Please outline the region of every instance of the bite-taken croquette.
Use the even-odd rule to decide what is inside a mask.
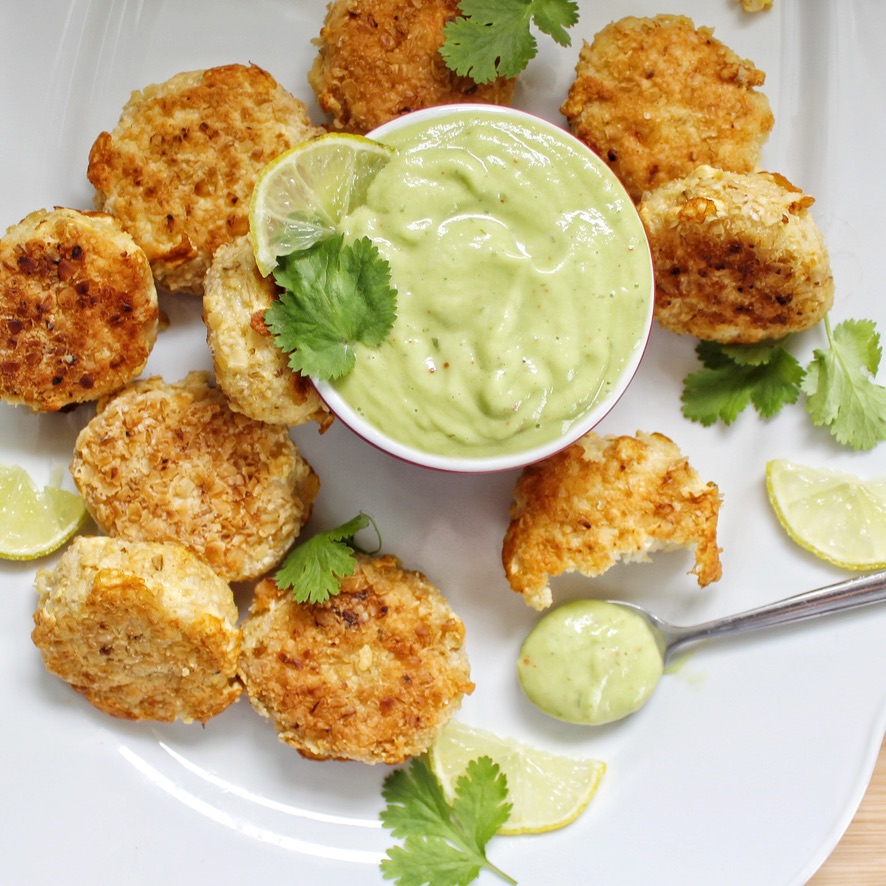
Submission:
[[[31,638],[40,651],[47,670],[64,680],[103,713],[130,720],[205,722],[235,702],[243,690],[237,672],[241,641],[232,589],[195,555],[179,544],[128,542],[113,538],[80,536],[71,543],[54,568],[38,571],[36,582],[39,597]]]
[[[834,285],[827,249],[809,207],[815,201],[780,175],[767,173],[730,173],[704,165],[686,176],[647,193],[638,208],[650,242],[656,279],[655,315],[662,327],[710,341],[738,344],[751,344],[811,328],[823,318],[833,303]]]
[[[311,124],[304,103],[287,92],[267,72],[258,67],[233,64],[200,71],[179,73],[165,82],[133,93],[112,132],[101,132],[91,148],[87,175],[96,190],[96,206],[116,216],[148,255],[158,286],[168,290],[201,295],[205,273],[216,248],[248,232],[248,205],[259,172],[269,161],[289,148],[322,132]]]
[[[503,541],[502,560],[509,585],[538,611],[552,605],[550,577],[575,571],[590,577],[600,576],[618,561],[646,561],[650,552],[688,547],[695,548],[694,572],[701,587],[721,578],[721,567],[716,537],[720,498],[716,484],[702,481],[672,440],[661,434],[639,432],[634,436],[600,436],[592,431],[563,451],[524,469],[515,486],[509,524]]]
[[[146,255],[115,219],[106,214],[57,208],[32,212],[19,223],[9,227],[0,242],[0,399],[13,404],[25,405],[38,412],[52,412],[80,403],[96,400],[118,390],[141,373],[155,343],[159,324],[157,294]]]
[[[119,394],[98,404],[97,414],[77,436],[70,472],[90,514],[103,533],[133,541],[178,541],[198,555],[228,582],[259,578],[283,558],[307,520],[319,488],[318,478],[291,440],[286,427],[259,422],[231,410],[222,391],[209,383],[208,373],[193,372],[176,384],[155,378],[134,382]]]
[[[428,107],[461,102],[507,105],[512,101],[515,80],[502,78],[483,85],[457,75],[446,66],[438,51],[444,40],[443,29],[446,23],[459,15],[459,0],[332,0],[319,36],[315,41],[319,51],[308,77],[321,108],[331,117],[331,128],[361,134],[406,113]]]
[[[715,38],[711,28],[697,27],[685,16],[661,15],[651,18],[627,17],[606,26],[580,51],[575,80],[561,109],[572,131],[608,163],[636,202],[645,191],[685,175],[702,163],[743,173],[758,168],[762,147],[775,121],[767,97],[757,89],[764,83],[765,74]]]
[[[243,639],[240,674],[253,707],[272,723],[280,739],[311,759],[330,759],[395,764],[428,750],[440,730],[460,706],[463,695],[473,691],[464,643],[464,626],[440,592],[421,573],[404,569],[396,557],[359,555],[355,574],[343,579],[340,593],[322,604],[296,603],[291,591],[279,589],[271,578],[258,584],[250,611],[242,625]]]
[[[275,300],[279,290],[272,276],[263,277],[257,269],[249,236],[244,236],[218,249],[205,278],[203,301],[203,316],[217,384],[226,395],[232,409],[256,420],[292,426],[315,420],[324,431],[331,423],[332,417],[310,379],[292,370],[284,353],[276,344],[264,321],[264,312]]]

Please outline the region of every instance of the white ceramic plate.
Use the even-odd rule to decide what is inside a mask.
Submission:
[[[294,434],[324,483],[310,528],[333,526],[362,508],[377,517],[388,549],[435,580],[465,620],[477,691],[463,705],[462,720],[556,750],[604,758],[610,769],[591,808],[570,828],[539,837],[495,839],[490,855],[521,883],[674,884],[801,884],[837,843],[866,788],[886,722],[886,609],[873,609],[701,649],[665,681],[639,716],[609,727],[591,730],[547,720],[522,698],[513,673],[518,646],[537,616],[506,587],[498,557],[514,474],[456,478],[405,466],[362,444],[340,425],[323,438],[309,425]],[[0,877],[7,883],[242,883],[259,879],[336,884],[380,883],[377,862],[390,841],[377,822],[385,767],[307,762],[283,745],[244,700],[205,726],[130,724],[101,715],[44,669],[30,639],[34,564],[3,564],[0,615],[4,762],[0,782],[5,811],[0,837]],[[99,131],[112,128],[130,91],[187,69],[250,60],[268,69],[320,117],[305,80],[324,9],[323,0],[187,0],[56,0],[5,9],[0,98],[0,226],[15,223],[34,208],[92,203],[85,171],[89,147]],[[776,0],[772,12],[746,16],[734,0],[675,0],[668,11],[688,14],[765,70],[776,123],[763,165],[783,173],[817,198],[815,214],[830,246],[838,290],[833,318],[870,317],[886,332],[886,301],[882,296],[882,185],[878,161],[886,136],[879,78],[886,9],[878,0]],[[651,564],[618,567],[593,583],[573,578],[557,583],[555,597],[620,596],[648,604],[673,621],[691,622],[749,607],[845,577],[788,543],[769,510],[763,483],[766,460],[780,456],[869,475],[886,474],[886,446],[865,455],[841,450],[795,406],[768,424],[746,413],[732,427],[701,428],[680,415],[681,379],[694,365],[693,342],[656,330],[634,385],[599,429],[610,434],[652,429],[668,434],[724,495],[720,535],[725,573],[721,582],[701,592],[694,584],[689,553],[658,554]],[[659,0],[583,1],[573,50],[559,50],[545,38],[517,93],[517,105],[557,121],[581,40],[616,16],[660,13]],[[0,460],[22,463],[43,483],[53,463],[65,465],[86,412],[39,417],[2,405],[0,409]],[[166,296],[162,305],[171,320],[147,368],[172,380],[209,363],[196,299]],[[823,342],[816,330],[800,342],[807,353]]]

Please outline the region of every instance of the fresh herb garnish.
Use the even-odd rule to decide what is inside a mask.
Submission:
[[[691,374],[685,379],[682,397],[684,416],[708,426],[721,419],[728,426],[751,403],[762,417],[768,418],[777,414],[785,404],[797,402],[804,371],[797,360],[780,344],[754,345],[745,350],[742,346],[732,346],[709,342],[699,342],[695,351],[705,368]]]
[[[395,837],[403,839],[403,845],[390,848],[380,865],[384,878],[394,880],[401,886],[465,886],[473,881],[485,867],[510,884],[517,882],[488,861],[485,846],[510,816],[511,805],[507,799],[507,779],[490,757],[483,756],[469,763],[465,773],[457,780],[453,804],[449,805],[438,780],[424,757],[412,759],[409,769],[394,770],[384,780],[383,795],[388,807],[381,813],[381,822]]]
[[[824,324],[829,348],[814,350],[811,363],[804,369],[785,346],[788,340],[747,346],[699,342],[696,352],[704,367],[686,377],[682,393],[683,415],[708,426],[720,420],[729,425],[750,403],[765,419],[776,415],[785,404],[797,402],[800,393],[806,394],[806,407],[814,425],[827,427],[838,442],[858,450],[868,450],[886,438],[886,389],[874,382],[882,354],[879,334],[871,320],[846,320],[832,330],[827,316]]]
[[[354,543],[355,534],[371,525],[375,530],[380,542],[378,528],[370,516],[362,513],[340,526],[320,533],[293,548],[275,574],[274,579],[280,589],[292,589],[296,602],[322,603],[339,593],[341,579],[354,573],[356,566],[355,551],[360,549]]]
[[[826,316],[824,323],[829,346],[826,350],[816,349],[801,387],[807,398],[807,407],[814,424],[827,426],[839,442],[858,450],[868,450],[886,438],[886,389],[872,381],[878,370],[882,352],[879,333],[871,320],[848,320],[841,323],[832,331]]]
[[[356,360],[354,346],[358,343],[377,348],[385,339],[394,321],[396,310],[396,290],[391,287],[389,265],[369,239],[365,237],[345,245],[342,234],[320,241],[311,247],[280,258],[274,273],[275,281],[285,290],[264,313],[264,319],[279,348],[289,355],[288,364],[294,371],[324,380],[336,379],[350,371]]]
[[[537,41],[531,30],[532,24],[566,48],[572,44],[566,29],[578,22],[579,12],[576,0],[461,0],[459,5],[461,16],[447,23],[443,30],[445,41],[439,51],[446,65],[457,74],[469,77],[477,83],[489,83],[500,77],[516,77],[537,53]]]

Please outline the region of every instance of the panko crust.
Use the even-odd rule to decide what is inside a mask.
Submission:
[[[36,210],[8,229],[0,242],[0,399],[41,412],[53,412],[75,404],[92,401],[120,389],[142,371],[156,340],[159,314],[155,286],[146,256],[115,219],[105,214],[58,207],[52,210]]]
[[[343,580],[340,593],[322,604],[296,603],[290,591],[280,591],[270,578],[257,585],[254,601],[242,627],[244,642],[240,674],[253,707],[273,724],[280,740],[294,747],[303,757],[395,764],[428,749],[438,733],[459,707],[464,694],[474,691],[464,644],[464,626],[439,591],[419,572],[405,570],[395,557],[359,555],[355,574]]]
[[[320,50],[307,77],[320,106],[329,115],[333,129],[357,133],[365,133],[386,122],[411,111],[433,106],[462,102],[507,105],[512,101],[515,79],[500,78],[488,84],[477,84],[470,78],[458,76],[447,67],[438,51],[444,40],[442,31],[446,23],[459,15],[458,0],[334,0],[329,5],[323,27],[315,43]]]
[[[185,547],[172,543],[134,543],[103,537],[77,537],[53,568],[39,571],[36,580],[39,597],[31,638],[40,651],[48,671],[63,679],[100,711],[127,720],[205,722],[237,700],[243,690],[237,674],[241,642],[237,611],[230,587]]]
[[[608,163],[636,202],[645,191],[684,175],[703,164],[745,173],[758,167],[762,147],[775,121],[767,97],[756,89],[764,84],[765,74],[712,36],[712,28],[696,27],[689,17],[674,15],[661,15],[649,18],[627,17],[603,27],[590,44],[583,44],[576,69],[576,78],[561,109],[573,133]]]
[[[314,420],[324,431],[332,422],[332,417],[310,379],[292,370],[285,355],[276,345],[264,321],[264,312],[275,300],[280,290],[271,276],[263,277],[257,268],[250,239],[246,234],[216,252],[205,279],[203,302],[203,319],[207,329],[207,341],[211,351],[217,384],[225,393],[232,409],[256,420],[293,427]]]
[[[541,610],[552,605],[549,577],[576,571],[593,578],[605,572],[619,560],[646,560],[650,551],[683,547],[695,547],[694,573],[701,587],[721,578],[721,567],[716,537],[720,498],[716,484],[702,481],[672,440],[662,434],[637,432],[636,436],[600,436],[591,432],[563,451],[523,470],[517,482],[502,550],[502,561],[509,584],[533,608]]]
[[[228,582],[259,578],[283,558],[307,520],[320,483],[310,465],[300,455],[286,428],[255,421],[231,410],[221,390],[209,384],[209,373],[193,372],[174,385],[156,377],[135,383],[100,406],[98,413],[78,435],[70,471],[89,512],[100,529],[106,534],[134,541],[178,541],[198,555]]]
[[[96,206],[116,216],[148,255],[158,286],[174,291],[201,295],[204,275],[217,248],[248,231],[248,205],[259,172],[275,156],[323,131],[310,123],[305,104],[284,90],[269,73],[254,65],[231,64],[202,71],[185,72],[132,94],[113,132],[101,132],[91,148],[87,175],[96,190]]]
[[[833,304],[834,280],[824,239],[809,208],[815,201],[781,175],[761,172],[733,173],[706,166],[646,194],[637,208],[648,234],[656,274],[655,316],[663,327],[675,332],[723,343],[750,344],[811,328],[827,314]]]

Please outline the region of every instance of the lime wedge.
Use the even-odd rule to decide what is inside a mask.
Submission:
[[[12,465],[0,465],[0,558],[12,560],[30,560],[46,555],[56,550],[72,537],[85,522],[87,515],[86,508],[80,496],[49,484],[41,492],[23,467]]]
[[[249,212],[250,232],[257,265],[261,273],[267,277],[277,263],[278,257],[308,248],[320,240],[334,235],[341,218],[365,202],[368,185],[394,154],[393,148],[358,135],[339,133],[329,133],[299,144],[271,161],[261,172],[254,189]]]
[[[586,807],[597,790],[606,768],[602,761],[553,754],[513,740],[500,737],[491,732],[469,726],[458,721],[450,721],[444,728],[429,752],[429,762],[450,802],[454,796],[456,781],[465,771],[470,761],[486,755],[496,762],[507,777],[510,801],[513,805],[510,818],[498,833],[508,835],[543,833],[562,827],[575,820]]]
[[[783,459],[769,461],[766,470],[767,490],[771,504],[781,525],[795,542],[818,557],[845,568],[861,570],[886,568],[886,478],[867,480],[837,470],[800,465]]]

